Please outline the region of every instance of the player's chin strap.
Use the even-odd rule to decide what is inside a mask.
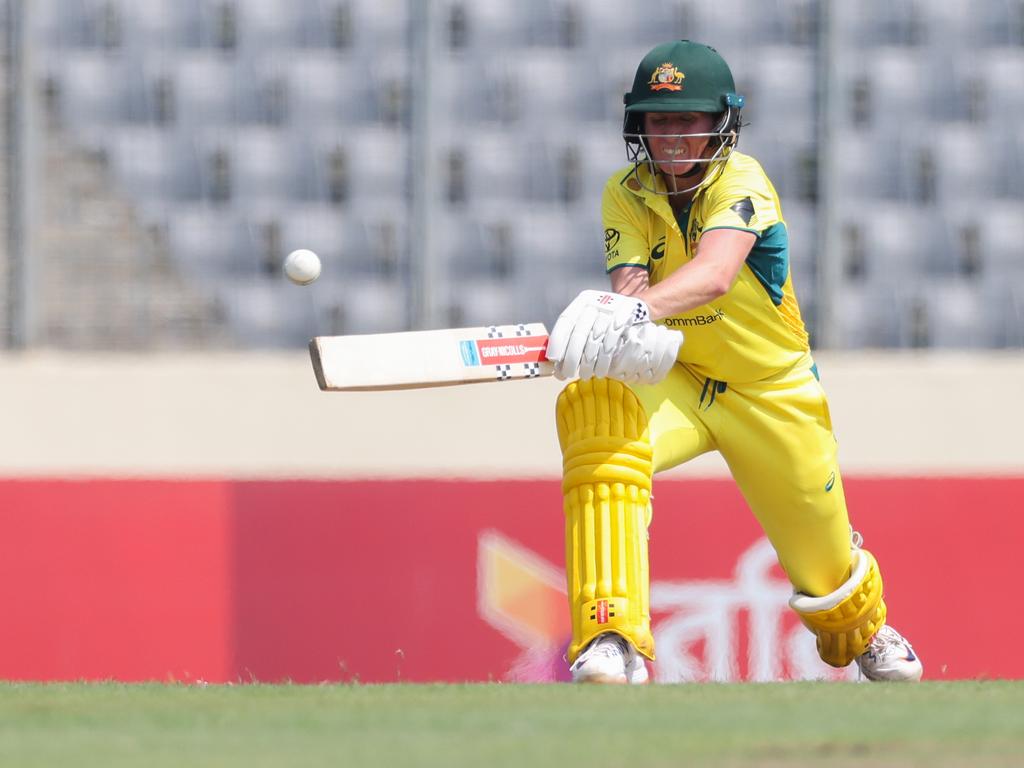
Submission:
[[[851,576],[831,594],[815,597],[796,592],[788,603],[799,615],[802,621],[816,636],[819,655],[827,664],[836,667],[845,667],[867,650],[872,638],[885,623],[886,607],[883,598],[883,584],[876,560],[870,552],[860,548],[862,538],[859,533],[852,532]]]

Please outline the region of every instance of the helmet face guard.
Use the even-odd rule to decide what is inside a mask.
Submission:
[[[623,137],[626,144],[627,158],[634,166],[634,177],[643,188],[652,193],[670,195],[687,193],[709,184],[718,176],[738,142],[740,126],[740,109],[729,106],[721,115],[712,131],[699,133],[667,134],[650,134],[643,130],[643,113],[627,112],[623,128]],[[689,157],[679,160],[655,160],[648,140],[653,138],[673,140],[676,146],[690,139],[704,138],[708,141],[702,157]],[[676,164],[693,167],[684,173],[666,174],[659,166]],[[645,181],[637,171],[641,165],[647,165],[650,182]],[[680,186],[681,179],[694,181],[688,186]],[[663,179],[664,189],[655,183],[659,176]]]
[[[624,97],[625,109],[623,136],[627,149],[627,158],[634,164],[633,177],[649,192],[668,195],[688,193],[708,184],[719,175],[738,141],[744,97],[736,93],[732,74],[724,59],[711,47],[681,39],[658,46],[645,56],[637,70],[632,88]],[[644,115],[649,112],[676,113],[709,113],[717,116],[713,130],[705,133],[652,134],[646,133]],[[691,139],[707,138],[707,145],[701,157],[655,161],[649,142],[653,138],[674,140],[676,148]],[[675,163],[692,167],[683,174],[666,173],[658,167]],[[645,164],[650,172],[647,179],[637,172]]]

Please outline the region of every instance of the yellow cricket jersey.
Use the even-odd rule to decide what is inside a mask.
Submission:
[[[660,176],[652,182],[648,166],[642,165],[634,174],[632,165],[614,174],[605,185],[602,206],[607,272],[630,265],[648,269],[652,286],[694,257],[702,233],[715,229],[728,228],[754,233],[758,238],[730,291],[715,301],[686,313],[662,319],[660,323],[685,333],[678,359],[701,376],[730,383],[760,381],[794,365],[809,352],[808,338],[795,296],[789,268],[789,240],[778,196],[758,161],[734,150],[716,178],[697,193],[688,210],[680,212],[678,221],[665,195],[646,191],[643,186],[664,189]]]

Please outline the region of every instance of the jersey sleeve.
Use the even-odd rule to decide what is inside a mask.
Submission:
[[[702,232],[725,228],[751,232],[760,237],[768,228],[782,221],[776,195],[769,180],[758,164],[737,173],[728,173],[709,189],[709,209]]]
[[[636,198],[621,185],[621,173],[608,181],[605,187],[602,200],[602,220],[604,231],[606,270],[609,273],[621,267],[639,267],[650,271],[650,247],[648,243],[646,220],[642,207],[637,205]]]

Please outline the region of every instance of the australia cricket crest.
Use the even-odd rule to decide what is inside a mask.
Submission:
[[[659,91],[663,90],[676,91],[682,90],[685,76],[672,62],[665,62],[655,69],[648,83],[652,91]]]

